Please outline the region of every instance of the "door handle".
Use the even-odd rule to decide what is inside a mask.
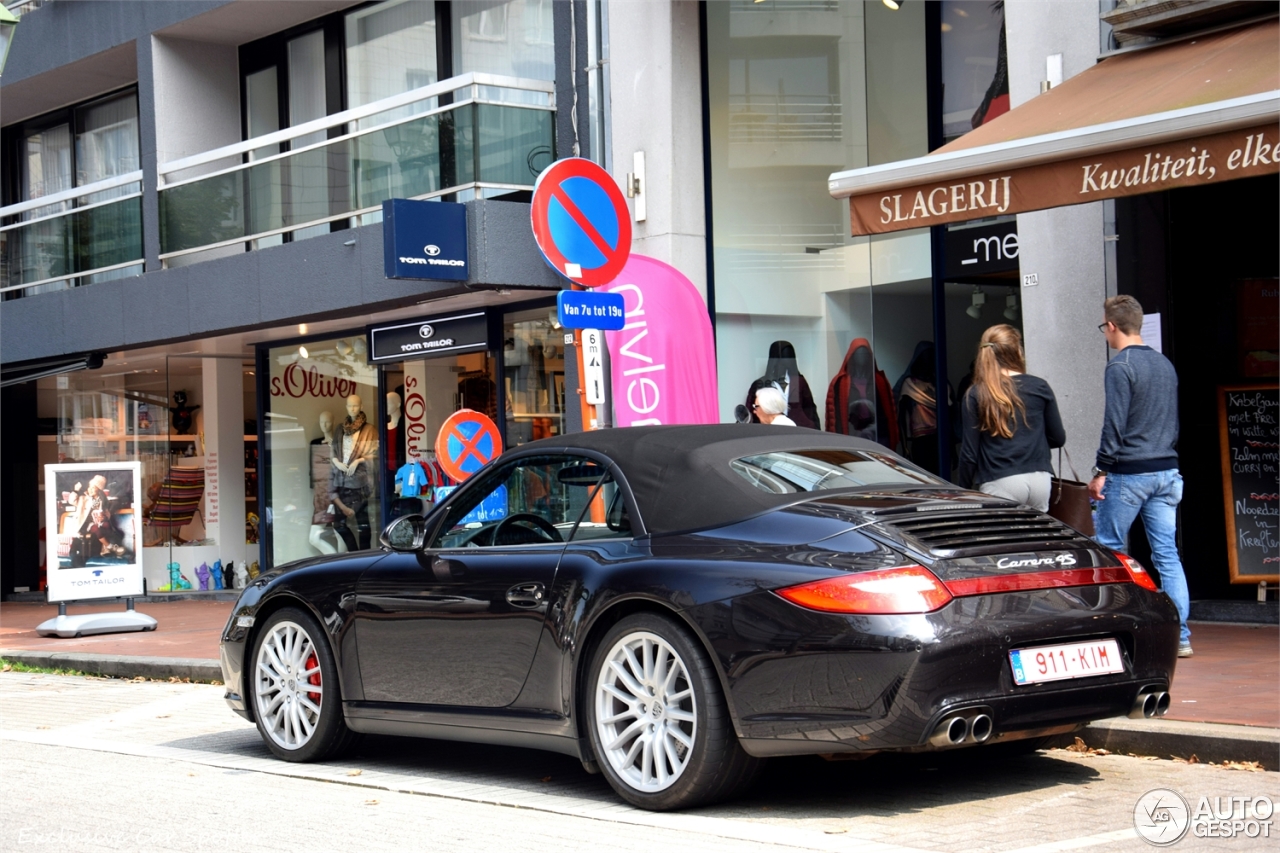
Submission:
[[[533,582],[518,584],[509,589],[506,594],[506,600],[513,606],[528,609],[539,607],[544,603],[546,591],[542,583]]]

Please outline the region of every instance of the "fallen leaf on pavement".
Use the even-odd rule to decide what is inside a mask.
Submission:
[[[364,802],[364,804],[369,806],[376,805],[380,802],[376,799],[369,799]]]
[[[38,731],[39,730],[47,730],[51,728],[50,726],[46,725],[37,726]]]
[[[363,772],[361,769],[349,770],[346,775],[351,777],[360,776]]]
[[[1111,754],[1109,750],[1091,748],[1080,738],[1076,736],[1075,741],[1072,745],[1065,747],[1065,751],[1075,752],[1080,754],[1105,756]]]
[[[845,828],[830,828],[823,831],[827,834],[842,834],[847,833],[848,830]]]
[[[1237,770],[1253,772],[1265,772],[1265,768],[1258,762],[1254,761],[1225,761],[1220,764],[1211,765],[1230,770]]]

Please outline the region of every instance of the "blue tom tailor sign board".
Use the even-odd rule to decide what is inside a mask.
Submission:
[[[559,322],[564,328],[579,329],[622,330],[625,324],[625,304],[621,294],[587,291],[560,291],[557,295],[557,309]]]
[[[612,282],[625,266],[631,247],[631,220],[624,196],[610,175],[594,162],[581,158],[568,158],[554,163],[541,173],[536,183],[531,206],[531,218],[535,240],[548,263],[561,275],[584,287],[597,287]]]
[[[468,249],[465,205],[459,203],[390,199],[383,202],[384,274],[388,279],[413,279],[467,281],[468,277]]]

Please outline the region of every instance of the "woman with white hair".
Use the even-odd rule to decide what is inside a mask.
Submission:
[[[757,390],[752,408],[756,416],[762,423],[789,426],[796,426],[795,422],[787,417],[788,404],[786,398],[778,388],[771,386],[766,386]]]

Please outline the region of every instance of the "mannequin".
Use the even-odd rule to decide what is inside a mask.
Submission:
[[[388,472],[394,473],[403,463],[403,448],[400,436],[400,424],[402,416],[401,395],[394,390],[386,394],[386,407],[387,415],[386,432],[388,445],[387,460],[386,464]]]
[[[336,508],[332,496],[331,477],[334,434],[334,418],[331,412],[322,411],[317,418],[322,435],[310,443],[310,470],[313,495],[313,517],[309,537],[310,545],[322,554],[344,553],[347,549],[344,541],[336,532],[334,525],[336,518]]]
[[[899,437],[897,419],[890,385],[883,372],[877,368],[869,342],[864,337],[852,340],[840,370],[831,381],[827,394],[826,430],[878,441],[891,449],[896,449]]]
[[[348,550],[362,550],[370,547],[371,535],[368,504],[374,492],[378,446],[377,430],[366,418],[359,395],[353,394],[346,399],[347,416],[332,441],[331,477],[331,494],[335,508],[342,514],[335,521],[334,528],[345,543]]]
[[[797,426],[817,429],[821,428],[815,402],[809,384],[799,371],[794,347],[789,341],[779,340],[770,345],[769,356],[764,375],[753,382],[747,396],[746,409],[751,413],[756,391],[765,385],[772,385],[783,393],[788,403],[788,414]],[[760,422],[753,412],[751,422]]]
[[[929,471],[938,474],[939,467],[937,433],[938,419],[938,394],[936,386],[935,351],[932,342],[920,342],[911,362],[894,393],[904,456]]]

